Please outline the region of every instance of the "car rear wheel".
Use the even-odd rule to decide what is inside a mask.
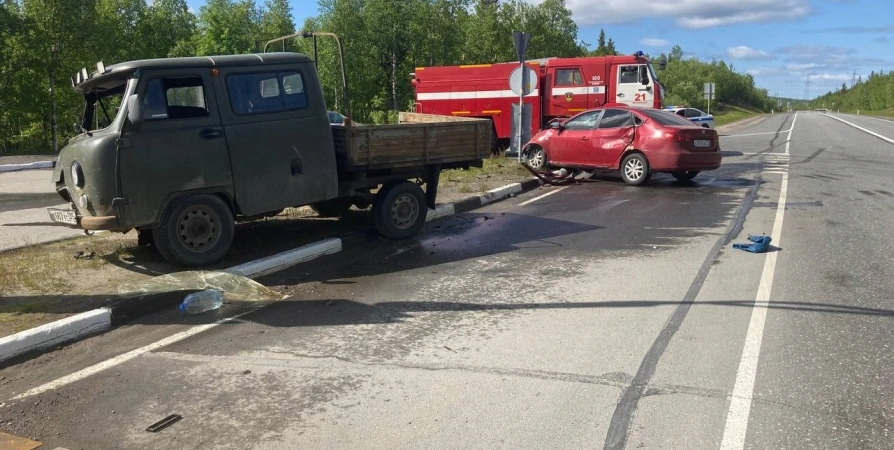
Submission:
[[[676,171],[671,173],[673,177],[680,181],[689,181],[695,178],[699,173],[699,171]]]
[[[533,146],[528,150],[527,159],[527,164],[532,168],[536,170],[546,170],[548,165],[548,160],[547,155],[545,151],[542,147],[537,146]]]
[[[621,172],[623,180],[628,184],[636,186],[643,184],[650,178],[650,167],[648,161],[645,156],[639,153],[634,153],[627,156],[623,161],[621,165]]]

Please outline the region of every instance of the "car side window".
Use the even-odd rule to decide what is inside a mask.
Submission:
[[[582,85],[584,84],[581,72],[577,67],[572,69],[557,69],[555,77],[555,86],[563,86]]]
[[[683,117],[687,116],[686,115],[686,110],[684,109],[682,109],[677,111],[674,113],[680,116]]]
[[[700,117],[704,114],[700,111],[695,109],[687,109],[686,112],[686,117],[689,118],[693,118]]]
[[[584,113],[572,119],[565,123],[564,128],[568,130],[588,130],[593,129],[601,111],[592,111],[590,112]]]
[[[605,112],[599,122],[598,129],[607,129],[633,126],[632,115],[629,111],[617,109],[607,109]]]
[[[209,111],[205,96],[202,78],[197,76],[183,77],[157,78],[150,81],[144,94],[142,103],[144,110],[144,114],[147,120],[177,119],[203,117],[208,117]]]
[[[638,78],[639,70],[639,65],[633,65],[629,66],[619,66],[619,75],[618,82],[622,84],[635,83],[640,83]]]
[[[226,77],[227,90],[233,112],[238,115],[246,115],[302,109],[307,107],[307,98],[302,76],[297,72],[266,72],[268,73],[234,74]]]

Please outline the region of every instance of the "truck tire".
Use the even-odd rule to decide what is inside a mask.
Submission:
[[[352,199],[347,197],[338,198],[320,202],[310,205],[310,208],[321,217],[341,217],[347,212],[354,203]]]
[[[376,231],[383,236],[390,239],[405,239],[415,236],[425,224],[428,209],[426,205],[426,197],[420,186],[409,181],[399,181],[386,184],[377,194],[373,207],[373,213]]]
[[[153,230],[154,244],[158,251],[167,261],[179,266],[195,267],[209,265],[223,258],[232,245],[235,232],[234,216],[228,205],[219,197],[214,195],[200,194],[181,198],[171,203],[165,211],[161,225]]]

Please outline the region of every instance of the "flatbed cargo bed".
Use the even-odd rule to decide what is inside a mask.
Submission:
[[[400,112],[399,124],[387,125],[333,126],[333,133],[339,170],[351,172],[384,169],[395,169],[436,165],[450,165],[481,160],[490,153],[492,141],[492,126],[490,120],[459,117]]]

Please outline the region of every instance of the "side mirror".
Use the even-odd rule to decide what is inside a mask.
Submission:
[[[134,127],[138,127],[143,121],[142,108],[137,94],[133,94],[129,96],[126,103],[127,107],[127,117],[129,121]]]
[[[550,122],[549,127],[549,128],[561,131],[564,127],[561,122],[557,121]]]
[[[640,81],[642,85],[648,85],[650,81],[649,79],[648,72],[646,66],[640,66],[639,75]]]
[[[665,70],[667,65],[667,59],[665,58],[663,58],[659,60],[658,63],[659,70]]]

